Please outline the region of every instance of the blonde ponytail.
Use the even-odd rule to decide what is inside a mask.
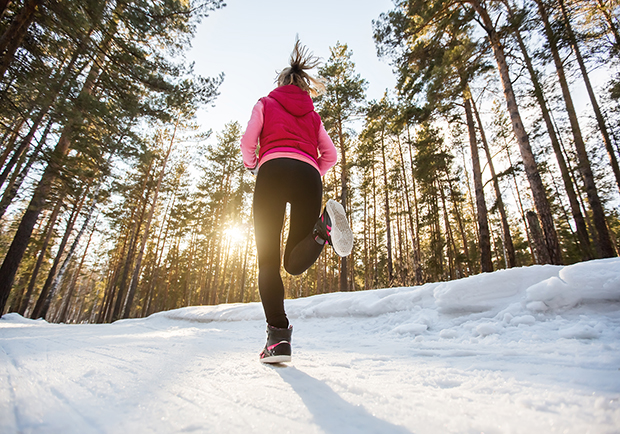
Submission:
[[[325,85],[321,80],[311,76],[304,71],[310,70],[316,67],[320,64],[320,59],[309,52],[307,48],[301,44],[300,40],[296,39],[295,45],[289,61],[289,67],[284,68],[279,74],[277,81],[278,86],[288,85],[292,84],[307,92],[312,97],[319,95],[325,91]]]

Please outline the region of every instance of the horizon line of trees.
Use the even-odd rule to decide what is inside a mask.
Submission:
[[[392,64],[398,85],[377,101],[366,98],[367,81],[356,71],[351,50],[345,43],[335,43],[319,73],[328,88],[314,103],[339,152],[339,164],[324,177],[324,197],[339,200],[347,210],[355,236],[354,253],[341,259],[328,248],[303,276],[283,276],[288,297],[421,284],[531,264],[563,264],[618,255],[620,180],[619,149],[620,39],[617,2],[574,0],[401,0],[372,23],[378,55]],[[192,120],[199,105],[212,104],[223,77],[201,78],[175,57],[187,47],[199,20],[224,3],[215,0],[156,2],[61,2],[28,0],[0,5],[1,104],[0,125],[0,248],[5,258],[0,270],[0,311],[59,322],[107,322],[190,305],[258,301],[251,203],[254,178],[243,168],[238,143],[243,130],[239,122],[230,122],[218,134],[202,133]],[[575,89],[585,87],[588,109],[575,96]]]

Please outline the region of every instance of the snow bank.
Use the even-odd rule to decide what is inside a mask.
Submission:
[[[532,310],[537,310],[541,307],[540,302],[544,303],[544,307],[555,310],[571,308],[581,303],[597,303],[610,300],[620,300],[620,257],[579,263],[570,266],[564,267],[559,270],[558,276],[554,276],[530,286],[526,290],[528,304],[535,303]]]
[[[466,319],[472,315],[493,318],[499,315],[502,322],[512,326],[531,325],[542,312],[548,315],[561,313],[580,305],[594,304],[609,301],[620,301],[620,257],[579,263],[568,266],[533,266],[516,268],[481,274],[454,281],[427,284],[417,287],[383,289],[351,293],[333,293],[286,301],[286,309],[290,318],[362,317],[376,317],[388,314],[400,314],[402,318],[417,319],[421,321],[419,326],[400,326],[396,331],[408,330],[419,334],[431,326],[432,319],[429,311],[436,311],[451,319]],[[259,303],[211,306],[190,307],[154,314],[172,319],[203,322],[256,320],[264,317]],[[491,327],[483,327],[479,334],[486,335],[491,333]]]
[[[264,318],[262,307],[259,303],[249,303],[245,304],[240,303],[226,304],[212,306],[195,306],[155,313],[148,318],[157,318],[162,316],[170,319],[200,322],[225,321],[239,321],[256,320]]]

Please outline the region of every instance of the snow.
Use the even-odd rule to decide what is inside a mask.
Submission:
[[[190,307],[106,325],[63,325],[25,319],[16,314],[3,315],[0,324],[0,433],[330,433],[620,433],[620,258],[612,258],[565,266],[536,266],[497,271],[454,281],[352,293],[336,293],[285,301],[293,327],[293,363],[279,366],[260,365],[257,355],[264,343],[264,320],[260,304],[235,304],[206,307]]]

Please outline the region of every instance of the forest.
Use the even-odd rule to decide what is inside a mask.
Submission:
[[[356,71],[354,54],[345,41],[335,41],[318,72],[327,89],[314,103],[339,153],[339,162],[324,178],[324,199],[334,198],[345,205],[355,237],[353,254],[342,259],[326,248],[315,265],[300,277],[283,274],[288,299],[338,291],[355,291],[447,281],[494,270],[538,264],[567,264],[618,255],[620,231],[620,2],[614,0],[397,0],[371,23],[377,56],[392,65],[397,85],[377,101],[366,97],[368,81]],[[186,306],[259,301],[251,206],[254,177],[243,166],[238,144],[244,128],[236,119],[215,133],[196,124],[195,113],[204,105],[215,105],[225,75],[200,77],[183,57],[200,23],[226,4],[221,0],[110,1],[0,0],[0,313],[17,312],[29,318],[68,323],[103,323]]]

